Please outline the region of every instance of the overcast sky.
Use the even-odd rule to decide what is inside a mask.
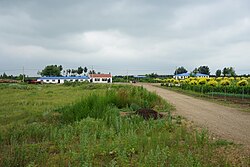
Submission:
[[[0,75],[4,71],[8,74],[20,74],[23,66],[27,75],[36,75],[37,71],[43,69],[46,65],[53,64],[63,65],[64,68],[76,68],[80,66],[94,67],[95,71],[110,72],[114,74],[126,74],[127,69],[129,74],[143,74],[153,72],[160,74],[172,74],[177,66],[184,66],[189,71],[201,65],[209,65],[212,75],[218,69],[231,66],[235,68],[237,74],[250,74],[250,0],[244,0],[122,0],[0,0]]]

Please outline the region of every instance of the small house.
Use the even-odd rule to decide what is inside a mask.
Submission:
[[[187,73],[189,72],[185,73],[179,74],[173,76],[173,78],[178,79],[185,79],[190,77],[205,78],[209,78],[209,75],[200,73],[193,74],[195,73]]]
[[[187,73],[178,74],[173,76],[173,78],[178,79],[185,79],[189,77],[190,77],[191,74],[187,72]]]
[[[198,73],[194,75],[196,76],[194,77],[201,78],[209,78],[209,75],[200,73]]]
[[[110,74],[89,74],[90,82],[97,83],[112,83],[112,75]]]

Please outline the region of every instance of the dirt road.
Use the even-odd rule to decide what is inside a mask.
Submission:
[[[137,83],[137,85],[143,85],[143,87],[158,94],[176,107],[176,113],[192,121],[199,126],[205,127],[211,132],[216,135],[217,135],[221,138],[229,140],[239,144],[243,144],[250,147],[250,113],[238,111],[239,110],[217,104],[203,100],[198,99],[185,95],[168,90],[161,88],[156,87],[150,84],[143,84]]]

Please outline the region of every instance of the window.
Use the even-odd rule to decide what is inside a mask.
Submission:
[[[102,78],[102,81],[107,81],[107,78]]]
[[[71,83],[73,80],[74,79],[70,79]]]
[[[52,80],[52,82],[55,82],[55,80]]]
[[[46,80],[46,82],[49,82],[49,80]]]
[[[100,81],[100,78],[95,78],[95,81]]]

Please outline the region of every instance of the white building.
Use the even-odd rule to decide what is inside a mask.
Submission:
[[[183,74],[178,74],[173,76],[173,78],[178,79],[185,79],[191,77],[191,76],[199,78],[209,78],[209,75],[205,74],[198,73],[194,74],[188,73],[181,73]]]
[[[175,80],[180,79],[185,79],[189,77],[190,77],[190,73],[181,73],[183,74],[178,74],[173,76],[173,78],[177,79]]]
[[[110,74],[89,74],[90,82],[97,83],[112,83],[112,75]]]
[[[56,83],[61,84],[65,82],[65,81],[72,82],[83,82],[88,81],[90,80],[88,76],[61,76],[59,77],[42,77],[37,79],[37,81],[40,81],[44,83],[51,83],[58,84]]]

